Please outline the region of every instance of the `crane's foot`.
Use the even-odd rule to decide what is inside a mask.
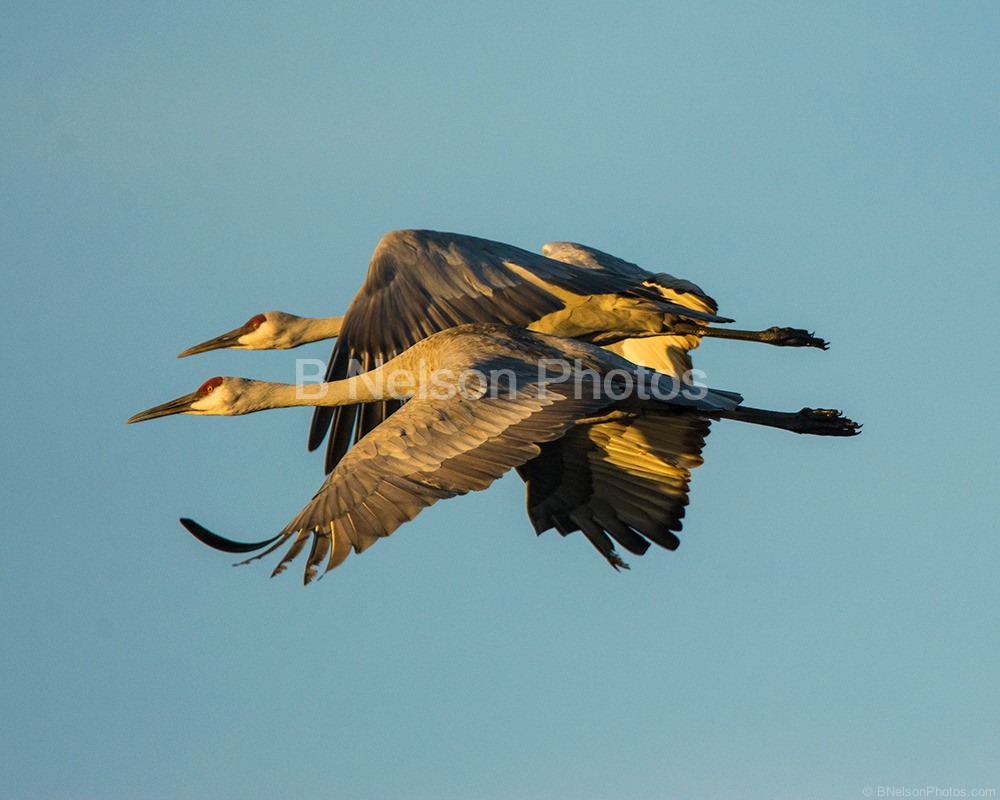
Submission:
[[[774,326],[761,332],[760,341],[771,345],[787,347],[812,347],[824,350],[829,348],[828,342],[803,329]]]
[[[609,563],[616,571],[620,571],[621,569],[630,570],[630,566],[620,558],[621,557],[613,550],[605,556]]]
[[[819,409],[803,408],[792,416],[788,429],[796,433],[829,436],[853,436],[860,433],[862,425],[844,417],[840,411],[831,409]]]

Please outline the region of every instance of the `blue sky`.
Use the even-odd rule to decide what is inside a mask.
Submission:
[[[1000,12],[993,4],[304,3],[277,10],[258,4],[187,4],[165,6],[24,4],[8,9],[0,35],[0,244],[7,435],[0,451],[7,521],[0,610],[0,796],[14,798],[350,798],[859,797],[864,786],[1000,788],[998,579],[994,327],[1000,247]],[[217,373],[291,381],[295,356],[326,358],[324,344],[285,353],[222,352],[176,361],[178,351],[271,308],[307,315],[340,314],[359,285],[378,237],[401,226],[454,230],[536,248],[549,240],[574,239],[700,283],[741,326],[806,325],[834,343],[827,353],[708,341],[695,354],[711,385],[740,391],[757,407],[838,406],[867,426],[857,440],[814,439],[729,423],[713,426],[677,553],[652,551],[616,575],[581,537],[534,536],[523,511],[523,487],[511,476],[484,493],[439,504],[317,585],[303,589],[295,571],[269,582],[267,566],[239,568],[191,539],[175,521],[186,514],[235,537],[268,537],[308,501],[322,480],[320,456],[304,452],[309,412],[299,408],[238,419],[180,417],[126,428],[131,413],[187,392]]]

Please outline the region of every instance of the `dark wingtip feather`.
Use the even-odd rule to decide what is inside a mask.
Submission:
[[[334,408],[330,407],[323,406],[315,408],[310,427],[308,442],[308,451],[311,452],[316,450],[322,443],[325,438],[333,416]]]
[[[334,409],[336,413],[332,419],[332,425],[328,441],[324,467],[325,473],[329,474],[349,450],[355,437],[355,426],[359,409],[358,404],[348,406],[339,406]]]
[[[219,551],[231,553],[246,553],[258,550],[276,541],[277,536],[265,541],[250,543],[238,542],[224,538],[208,530],[190,518],[180,518],[180,522],[188,532],[204,544]]]

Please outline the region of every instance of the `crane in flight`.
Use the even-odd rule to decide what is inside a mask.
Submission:
[[[802,329],[773,327],[759,332],[708,327],[710,323],[733,322],[716,314],[718,304],[695,284],[664,273],[655,274],[609,254],[567,241],[544,245],[541,255],[509,245],[465,235],[421,230],[397,230],[384,235],[375,250],[366,279],[343,317],[305,318],[277,311],[257,314],[240,327],[182,351],[179,358],[221,348],[258,350],[291,348],[302,344],[337,337],[326,375],[328,382],[375,368],[431,334],[465,323],[496,322],[601,345],[639,364],[680,378],[692,368],[688,353],[705,336],[761,342],[781,346],[807,346],[826,349],[828,343]],[[401,405],[397,399],[380,402],[316,408],[310,432],[309,450],[317,449],[329,430],[325,469],[329,473],[351,446]]]
[[[243,553],[264,550],[251,561],[291,542],[273,574],[278,574],[309,545],[304,582],[343,563],[352,549],[359,553],[437,500],[484,489],[510,469],[518,468],[527,483],[529,516],[538,533],[553,527],[563,534],[579,529],[614,567],[625,567],[612,542],[640,556],[653,542],[671,550],[677,548],[691,469],[697,466],[711,419],[733,419],[819,435],[852,436],[860,426],[835,411],[806,409],[792,414],[743,407],[740,394],[694,386],[635,364],[595,345],[498,324],[469,324],[434,333],[368,373],[307,387],[224,377],[212,378],[192,393],[134,415],[129,424],[175,414],[238,415],[274,408],[309,405],[321,407],[409,399],[405,406],[376,426],[337,464],[313,499],[277,536],[262,542],[241,543],[216,535],[192,520],[181,521],[192,534],[215,549]],[[590,458],[590,451],[609,441],[634,443],[609,460]]]

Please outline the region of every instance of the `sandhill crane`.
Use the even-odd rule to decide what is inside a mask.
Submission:
[[[376,367],[432,333],[465,323],[498,322],[603,345],[637,363],[680,377],[691,366],[687,354],[704,335],[781,345],[827,348],[826,342],[801,329],[773,327],[759,332],[708,328],[707,323],[733,321],[716,315],[717,303],[694,284],[664,273],[654,274],[614,256],[566,241],[547,244],[540,255],[506,244],[459,234],[401,229],[385,235],[376,248],[365,281],[343,317],[308,319],[280,312],[258,313],[242,326],[183,351],[181,357],[220,348],[251,349],[282,349],[337,336],[326,377],[327,381],[347,378],[353,364],[363,372]],[[400,406],[395,400],[375,404],[317,408],[310,431],[309,450],[318,447],[330,429],[325,469],[328,473],[352,444]]]
[[[308,405],[325,407],[411,398],[406,405],[362,438],[335,467],[311,502],[272,540],[246,544],[219,537],[191,520],[181,520],[198,539],[222,551],[243,552],[265,549],[258,558],[291,541],[274,574],[281,572],[311,540],[304,581],[341,564],[352,548],[359,553],[437,500],[484,489],[511,468],[519,468],[528,485],[529,515],[538,533],[555,526],[563,534],[579,528],[613,566],[624,566],[611,540],[640,555],[654,542],[671,550],[677,546],[691,469],[701,463],[700,454],[710,419],[728,418],[823,435],[853,436],[860,427],[835,411],[805,409],[793,415],[741,407],[739,394],[693,386],[644,368],[594,345],[496,324],[472,324],[439,331],[368,373],[309,387],[218,377],[205,382],[197,391],[132,416],[130,423],[181,413],[199,415],[239,415],[272,408]],[[637,443],[620,451],[618,459],[589,463],[588,452],[605,438]]]

